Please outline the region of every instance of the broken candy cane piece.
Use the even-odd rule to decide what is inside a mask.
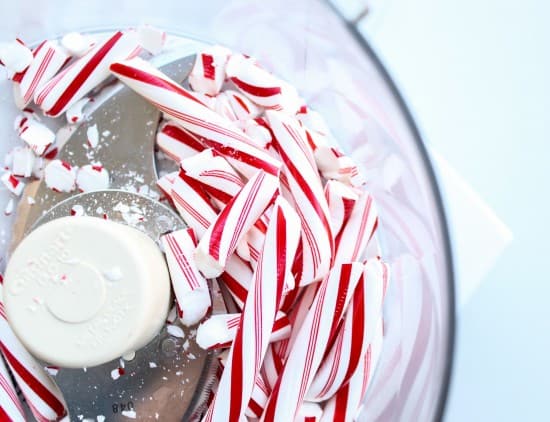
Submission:
[[[373,341],[369,346],[358,367],[347,384],[342,387],[335,395],[326,402],[321,422],[330,422],[356,420],[360,411],[361,405],[370,384],[377,365],[379,360],[383,342],[383,321],[380,319],[377,326]]]
[[[360,173],[357,166],[352,159],[337,148],[329,146],[319,146],[314,152],[315,160],[319,170],[323,177],[327,179],[338,180],[353,186],[360,186],[366,182]]]
[[[289,84],[276,77],[258,65],[255,59],[238,54],[235,54],[230,57],[226,67],[226,73],[228,78],[234,83],[237,88],[255,103],[268,109],[280,110],[290,114],[296,113],[304,101],[299,97],[295,88]]]
[[[17,196],[20,196],[26,184],[20,180],[11,173],[6,171],[1,177],[2,182],[11,193]]]
[[[317,402],[324,401],[333,396],[342,386],[346,384],[359,365],[362,357],[371,343],[378,324],[382,316],[382,307],[384,296],[384,289],[388,275],[388,266],[376,258],[365,263],[364,277],[355,290],[348,310],[345,316],[343,323],[333,344],[324,358],[306,395],[306,399]]]
[[[66,115],[66,119],[69,124],[73,124],[83,122],[85,115],[83,108],[90,102],[90,98],[86,97],[75,102],[74,104],[67,108]]]
[[[162,236],[161,241],[165,252],[171,279],[177,302],[180,321],[187,326],[193,325],[199,322],[206,314],[211,305],[211,301],[209,289],[205,278],[201,275],[196,266],[193,259],[193,253],[197,244],[197,240],[193,229],[188,228],[172,232]]]
[[[0,418],[3,420],[15,422],[25,422],[25,414],[9,372],[2,359],[0,359],[0,401],[1,405],[0,412]]]
[[[201,239],[195,253],[195,259],[198,267],[207,278],[217,277],[222,273],[228,258],[235,250],[239,241],[259,218],[270,204],[279,187],[278,179],[274,176],[263,171],[259,171],[256,175],[247,182],[241,190],[227,205],[220,213]]]
[[[148,25],[143,25],[137,28],[138,39],[139,44],[147,51],[154,55],[159,54],[162,50],[166,41],[166,32],[152,26]]]
[[[212,46],[205,49],[201,52],[197,54],[197,58],[189,76],[189,84],[194,91],[206,94],[213,96],[219,93],[225,78],[225,67],[231,53],[229,49],[219,46]]]
[[[99,133],[98,129],[97,124],[88,127],[87,130],[87,139],[88,145],[92,148],[96,148],[99,143]]]
[[[224,157],[209,148],[191,157],[182,160],[180,164],[186,175],[199,182],[207,194],[211,196],[218,207],[223,208],[241,190],[244,185],[242,179],[235,170]]]
[[[78,169],[76,180],[77,187],[82,192],[87,192],[108,189],[110,184],[109,173],[101,164],[87,164]]]
[[[35,154],[39,156],[44,154],[47,148],[54,143],[56,136],[54,132],[47,127],[47,126],[31,117],[31,118],[20,116],[16,121],[18,124],[18,134],[21,139],[26,142]]]
[[[219,278],[220,280],[230,293],[237,307],[242,310],[244,306],[253,275],[253,272],[250,266],[242,259],[238,255],[234,254],[229,258],[224,271]]]
[[[221,314],[213,315],[205,321],[200,324],[197,330],[197,335],[196,340],[198,345],[202,348],[206,350],[216,349],[229,347],[234,339],[241,319],[241,313],[233,314]],[[285,313],[278,312],[275,318],[270,338],[270,342],[276,342],[288,337],[291,330],[290,322]]]
[[[0,42],[0,60],[6,68],[8,72],[8,76],[24,71],[31,64],[33,57],[32,51],[19,40],[15,40],[10,42]]]
[[[214,97],[210,107],[219,114],[233,121],[237,121],[249,119],[253,119],[259,116],[263,111],[261,108],[252,102],[244,95],[234,90],[226,90]]]
[[[178,212],[189,227],[193,229],[198,239],[202,239],[207,230],[216,219],[217,213],[210,202],[209,199],[197,182],[187,176],[182,169],[173,181],[170,196]]]
[[[10,166],[11,171],[14,176],[23,177],[30,177],[32,174],[35,160],[35,156],[32,150],[28,147],[15,147],[9,154],[11,158],[9,160],[11,161]]]
[[[243,417],[251,397],[256,379],[260,374],[263,358],[267,350],[275,319],[282,297],[286,278],[298,244],[299,234],[295,227],[300,224],[298,217],[285,199],[280,196],[275,199],[274,209],[267,230],[265,243],[248,293],[238,329],[230,350],[227,364],[220,380],[217,393],[204,421],[222,420],[237,421]],[[240,385],[239,389],[231,388],[235,385]]]
[[[61,40],[61,44],[64,49],[72,56],[81,57],[90,50],[94,43],[92,39],[88,36],[77,32],[71,32],[64,35]]]
[[[51,189],[57,192],[72,192],[76,187],[76,179],[77,173],[76,168],[65,162],[58,159],[54,159],[44,168],[44,179],[47,186]]]
[[[164,122],[161,126],[156,136],[156,141],[158,148],[170,158],[178,163],[185,158],[191,157],[205,149],[205,147],[201,141],[194,135],[183,129],[171,122]]]
[[[241,126],[245,134],[254,141],[254,142],[259,148],[266,149],[268,148],[272,141],[272,137],[271,133],[265,126],[261,124],[255,119],[249,119],[241,123]]]
[[[110,74],[109,67],[112,62],[134,56],[139,53],[140,49],[136,32],[132,31],[121,32],[119,31],[98,44],[87,53],[57,75],[36,92],[35,103],[41,107],[48,116],[57,117],[73,104],[106,79]]]
[[[325,185],[324,191],[327,201],[329,209],[332,231],[334,236],[337,236],[345,222],[347,222],[351,214],[353,207],[359,196],[359,194],[352,188],[340,182],[332,180],[328,180]]]
[[[254,142],[231,122],[211,110],[191,92],[183,88],[150,64],[138,58],[126,61],[112,64],[111,71],[123,82],[138,93],[143,96],[187,130],[204,139],[204,143],[226,157],[235,168],[246,177],[252,177],[260,170],[273,175],[277,175],[281,164],[278,160],[254,146]]]
[[[3,302],[0,302],[0,349],[11,371],[29,406],[31,411],[37,420],[59,420],[67,414],[67,409],[60,391],[43,368],[25,349],[13,332],[6,318]]]
[[[29,104],[33,98],[36,91],[42,87],[47,82],[56,75],[56,74],[71,57],[53,41],[45,41],[33,50],[33,59],[29,66],[22,77],[19,86],[19,93],[23,103],[19,105],[22,108]]]
[[[335,250],[334,263],[344,263],[362,258],[367,245],[373,236],[378,226],[378,216],[372,196],[367,191],[360,191],[359,196],[354,205],[348,220],[344,224],[341,230],[335,238]]]
[[[262,418],[265,421],[289,421],[294,419],[309,387],[326,351],[335,337],[338,325],[358,283],[362,282],[364,267],[363,263],[348,263],[341,265],[335,266],[327,277],[322,281],[312,305],[298,333],[296,340],[291,349],[282,371],[278,378]]]
[[[322,184],[302,127],[298,123],[295,119],[278,112],[268,110],[266,114],[274,135],[274,144],[285,165],[283,171],[288,181],[290,192],[292,196],[302,223],[302,242],[303,262],[299,282],[300,286],[320,280],[329,272],[332,262],[334,247],[334,242],[328,205],[323,190]]]

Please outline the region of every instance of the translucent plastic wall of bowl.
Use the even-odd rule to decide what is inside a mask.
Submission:
[[[373,194],[378,207],[383,258],[393,264],[392,277],[385,306],[384,342],[382,356],[359,417],[360,421],[427,421],[439,418],[444,404],[452,355],[453,323],[454,312],[451,265],[445,224],[437,189],[426,155],[414,127],[398,97],[371,52],[355,38],[342,20],[321,0],[235,1],[198,1],[142,0],[71,2],[49,0],[9,2],[1,5],[2,16],[7,17],[0,32],[2,39],[19,36],[31,43],[68,32],[128,27],[143,23],[160,26],[172,32],[226,45],[258,58],[263,65],[295,85],[311,107],[323,114],[343,149],[354,157],[367,179],[367,189]],[[0,122],[2,135],[11,129],[11,122]],[[2,110],[10,96],[2,89]]]

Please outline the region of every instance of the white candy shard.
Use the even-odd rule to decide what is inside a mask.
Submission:
[[[55,159],[46,166],[44,170],[44,176],[46,184],[52,190],[59,192],[72,192],[76,187],[76,179],[77,173],[76,169],[68,163],[57,159]]]
[[[31,64],[33,57],[32,51],[19,40],[15,40],[11,42],[4,42],[0,43],[0,59],[9,73],[15,73],[22,72]]]
[[[66,51],[70,54],[74,56],[79,57],[83,56],[91,47],[93,45],[93,41],[86,36],[81,34],[77,32],[71,32],[66,34],[65,34],[61,40],[61,44]]]
[[[92,148],[96,148],[99,142],[99,132],[96,124],[93,125],[88,127],[87,130],[87,139],[88,143]]]
[[[85,192],[108,189],[110,184],[109,175],[108,171],[105,168],[98,164],[88,164],[81,167],[78,171],[76,180],[77,186],[80,191]]]
[[[71,208],[70,215],[73,216],[81,216],[85,215],[84,209],[82,205],[76,204]]]
[[[166,41],[166,33],[159,29],[149,25],[142,25],[137,29],[138,39],[139,44],[147,51],[154,55],[159,54],[162,50]]]
[[[20,196],[26,184],[20,180],[11,173],[6,171],[0,178],[2,182],[11,193],[17,196]]]
[[[189,84],[194,91],[214,96],[220,92],[223,83],[225,79],[225,68],[228,60],[231,54],[230,50],[224,47],[218,46],[212,46],[207,48],[197,55],[197,59],[189,76]]]

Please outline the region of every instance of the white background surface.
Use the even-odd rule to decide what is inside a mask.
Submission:
[[[457,276],[459,294],[463,285],[469,285],[469,293],[458,310],[457,342],[453,378],[445,420],[449,422],[478,421],[529,421],[550,420],[550,276],[547,268],[550,230],[549,172],[550,138],[550,24],[550,2],[542,0],[389,0],[373,2],[372,20],[366,19],[362,29],[385,63],[405,97],[428,145],[446,160],[513,233],[514,239],[479,282],[471,279],[462,259],[458,259]],[[467,238],[476,239],[475,233],[485,229],[483,222],[464,208],[460,215],[451,215],[454,238],[461,237],[459,256],[487,256],[495,251],[477,241],[463,242]],[[462,206],[456,203],[455,185],[447,183],[443,187],[448,207],[454,212]]]

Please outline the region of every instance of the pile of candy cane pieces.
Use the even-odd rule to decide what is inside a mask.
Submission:
[[[189,227],[165,235],[161,238],[177,303],[177,315],[184,325],[199,324],[196,342],[205,349],[221,349],[218,377],[209,401],[204,421],[262,420],[267,421],[350,421],[356,418],[380,354],[383,336],[382,307],[389,277],[389,267],[381,259],[376,234],[378,218],[372,198],[365,189],[356,164],[338,148],[320,115],[307,107],[294,87],[270,74],[252,58],[215,45],[199,53],[188,80],[191,89],[183,88],[138,55],[142,47],[152,53],[159,53],[165,38],[163,32],[149,28],[119,32],[88,48],[71,38],[81,56],[57,73],[52,71],[48,82],[37,83],[34,94],[15,97],[32,98],[45,114],[55,117],[65,112],[70,122],[77,112],[71,110],[76,104],[81,111],[83,98],[112,74],[162,111],[166,120],[159,127],[156,146],[167,157],[179,163],[179,171],[161,176],[158,186]],[[22,348],[19,355],[6,359],[37,419],[50,420],[63,416],[64,404],[54,385],[43,380],[40,392],[25,376],[40,377]],[[208,279],[215,278],[229,292],[233,313],[205,318],[211,305]],[[21,56],[6,63],[15,85],[22,91]],[[5,356],[13,356],[14,342],[6,344],[3,331],[10,328],[3,319],[2,350]],[[33,139],[28,146],[42,145],[45,141]],[[45,400],[44,389],[53,397]],[[62,180],[71,180],[64,172]]]

